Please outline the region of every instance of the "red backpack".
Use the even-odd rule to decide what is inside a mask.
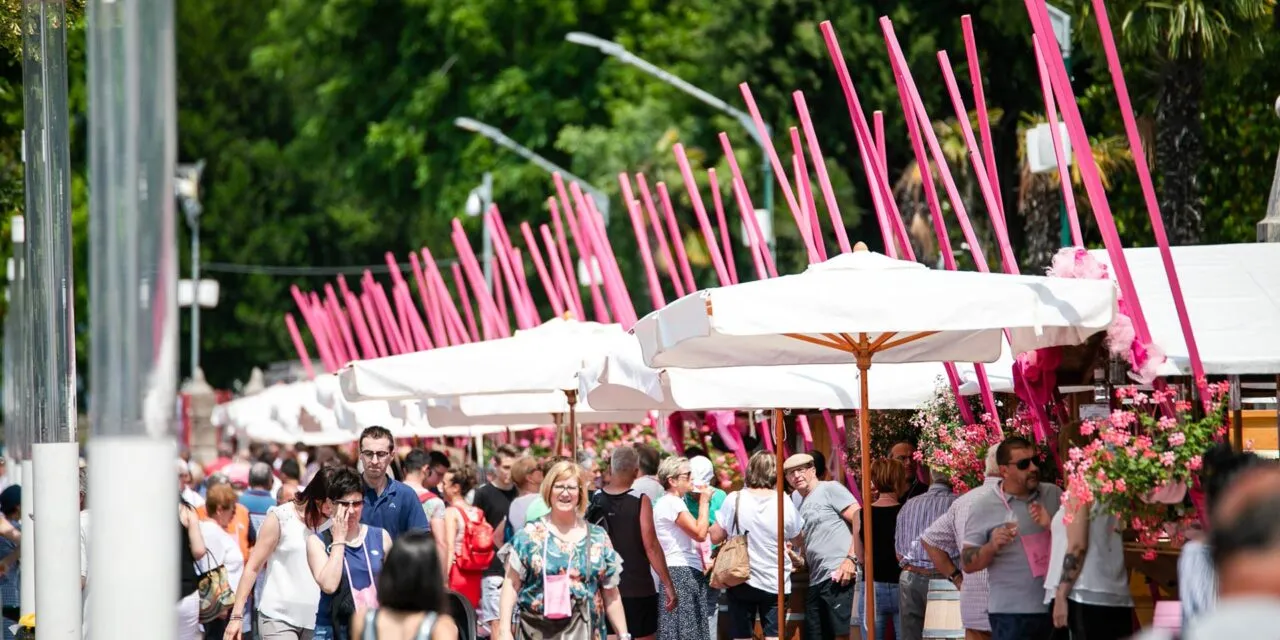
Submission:
[[[488,569],[495,555],[494,540],[494,529],[484,518],[482,513],[474,519],[470,510],[459,509],[465,523],[462,540],[454,562],[459,569],[467,571],[483,571]]]

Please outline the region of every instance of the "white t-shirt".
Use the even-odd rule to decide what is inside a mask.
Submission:
[[[632,486],[631,491],[637,495],[648,495],[652,505],[656,506],[658,502],[666,493],[665,489],[657,479],[651,476],[641,476],[634,481]]]
[[[225,567],[231,589],[236,590],[244,570],[244,558],[238,542],[215,522],[211,520],[201,520],[200,527],[207,551],[206,555],[202,560],[197,562],[197,573],[203,573],[213,569],[220,565]]]
[[[759,494],[751,489],[728,494],[717,513],[715,522],[731,536],[746,533],[750,566],[748,585],[766,592],[776,593],[778,585],[777,508],[777,495],[771,491],[766,495]],[[783,500],[784,520],[783,533],[785,541],[791,540],[801,533],[801,520],[799,514],[791,500]],[[785,562],[785,592],[790,594],[792,565],[789,555]],[[737,513],[738,520],[736,529],[733,521],[741,493],[741,511]]]
[[[670,494],[664,494],[653,506],[653,512],[656,536],[662,548],[668,566],[702,568],[702,562],[697,543],[675,523],[681,513],[689,513],[689,509],[682,499]]]

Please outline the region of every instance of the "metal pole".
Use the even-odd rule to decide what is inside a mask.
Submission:
[[[191,310],[190,358],[191,366],[191,380],[196,379],[196,373],[200,368],[200,317],[201,313],[198,294],[200,279],[200,232],[198,218],[195,218],[190,225],[191,241],[191,287],[192,291]]]
[[[494,258],[493,247],[493,240],[488,222],[486,218],[488,210],[492,202],[492,190],[493,180],[491,172],[484,172],[480,192],[482,228],[482,247],[483,271],[487,289],[493,292],[493,262]]]
[[[90,623],[94,640],[170,640],[177,636],[177,602],[190,608],[192,594],[178,594],[178,528],[174,463],[179,340],[177,301],[177,223],[174,193],[176,158],[176,89],[173,0],[89,0],[87,6],[87,82],[89,94],[90,278],[93,375],[91,379],[90,505],[95,517],[90,545]],[[145,553],[121,553],[122,549],[145,549]]]
[[[1068,212],[1064,195],[1060,202],[1060,243],[1062,247],[1068,247],[1072,246],[1072,238]],[[1063,59],[1069,81],[1071,77],[1071,58],[1069,48],[1063,48]],[[1070,174],[1065,178],[1070,181]],[[1057,131],[1052,133],[1056,135]]]
[[[19,474],[21,487],[30,488],[34,486],[34,471],[30,455],[31,399],[30,320],[27,305],[29,291],[26,260],[25,221],[24,216],[14,216],[11,223],[15,269],[15,284],[10,313],[14,316],[17,348],[15,354],[16,364],[14,401],[15,437],[15,456],[19,461]],[[31,516],[33,504],[22,504],[20,527],[31,543],[20,545],[20,615],[35,614],[36,561],[35,554],[36,531]],[[27,192],[28,209],[34,194]]]
[[[78,444],[75,439],[76,403],[74,297],[71,243],[69,146],[67,86],[65,3],[61,0],[23,0],[23,53],[24,133],[28,159],[25,170],[25,185],[30,197],[26,216],[29,290],[29,316],[32,328],[32,412],[36,438],[32,450],[33,481],[22,503],[40,523],[35,553],[35,608],[42,637],[72,638],[81,636],[80,573],[79,554],[66,552],[79,544],[79,495]]]

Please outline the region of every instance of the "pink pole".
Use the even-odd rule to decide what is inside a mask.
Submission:
[[[802,442],[806,450],[812,450],[813,441],[811,428],[806,415],[801,414],[796,417],[796,427]]]
[[[383,332],[382,323],[371,296],[366,292],[359,293],[358,296],[363,312],[375,345],[377,347],[378,357],[387,357],[390,353],[388,346],[388,342]]]
[[[994,152],[994,144],[990,129],[990,125],[981,70],[971,16],[966,14],[961,17],[964,42],[971,83],[978,116],[983,159],[988,171],[987,176],[996,196],[997,205],[1003,218],[1005,211]]]
[[[440,317],[450,344],[461,344],[471,341],[457,308],[431,251],[424,246],[421,251],[427,282]]]
[[[881,164],[887,167],[887,158],[885,128],[884,123],[883,112],[879,110],[873,111],[873,125],[874,131],[876,152],[880,160]]]
[[[548,248],[548,256],[554,259],[558,255],[561,268],[566,277],[566,307],[571,300],[580,320],[587,320],[585,309],[581,296],[580,289],[575,278],[576,272],[569,252],[556,198],[551,196],[548,200],[548,206],[557,244],[558,252]]]
[[[741,83],[739,87],[754,123],[759,137],[781,187],[786,201],[791,210],[793,217],[805,240],[810,265],[821,261],[812,238],[804,231],[807,225],[802,218],[801,208],[787,178],[787,171],[781,162],[771,140],[766,126],[747,83]]]
[[[587,238],[583,235],[585,231],[581,227],[562,178],[558,173],[553,173],[553,180],[557,194],[560,201],[569,235],[574,244],[580,258],[586,266],[588,275],[588,287],[598,322],[609,323],[610,319],[601,290],[601,282],[597,282],[595,272],[599,267],[603,272],[603,267],[592,263],[598,263],[599,259],[593,260],[593,254]],[[570,262],[568,268],[570,273],[575,273],[574,263]]]
[[[876,208],[878,220],[882,230],[882,241],[886,235],[898,238],[902,245],[909,247],[909,240],[905,238],[905,226],[903,236],[899,237],[895,227],[889,220],[887,211],[880,195],[881,189],[872,187],[873,204]],[[886,141],[883,112],[876,109],[873,113],[873,120],[874,150],[880,166],[887,168],[887,160]],[[898,244],[885,241],[886,253],[889,257],[898,258]],[[886,183],[885,190],[891,193],[893,188]],[[865,145],[859,144],[860,150]],[[906,253],[913,253],[909,249]]]
[[[504,324],[492,295],[485,285],[484,277],[460,222],[456,217],[453,221],[453,231],[452,238],[465,274],[477,299],[478,306],[489,330],[486,334],[486,339],[493,337],[506,337],[510,335],[509,324]]]
[[[826,252],[824,240],[808,173],[807,165],[804,158],[804,151],[797,127],[790,127],[789,132],[793,150],[792,159],[793,176],[797,186],[799,201],[807,219],[811,242],[815,248],[821,261],[826,261],[828,257]]]
[[[496,206],[491,206],[485,215],[484,223],[490,227],[491,238],[495,242],[494,251],[497,259],[499,270],[498,276],[504,279],[507,291],[511,298],[511,307],[519,329],[528,329],[532,327],[533,323],[529,316],[528,311],[522,299],[522,292],[516,279],[509,254],[510,247],[504,241],[500,227],[502,226]]]
[[[667,187],[664,182],[657,182],[657,189],[659,198],[665,217],[682,273],[685,280],[685,288],[691,293],[698,290],[693,277],[682,235],[678,225]]]
[[[724,205],[719,183],[715,169],[711,167],[707,173],[719,230],[721,246],[726,267],[731,283],[738,284],[738,277],[735,262],[733,256],[733,247],[731,239],[731,233],[727,225]]]
[[[658,245],[660,258],[665,264],[667,273],[678,297],[684,296],[687,292],[677,271],[677,263],[669,246],[662,224],[659,219],[656,206],[645,177],[643,173],[637,173],[636,177],[638,189],[648,216],[649,223],[654,232]]]
[[[639,201],[634,198],[630,177],[624,172],[617,175],[624,202],[627,207],[629,216],[645,270],[652,305],[655,310],[665,306],[665,300],[648,240],[648,233],[641,213]]]
[[[384,255],[384,259],[386,260],[392,280],[392,298],[395,298],[395,288],[402,284],[405,284],[405,280],[401,271],[400,266],[393,253],[388,251]],[[400,336],[407,347],[411,347],[411,329],[409,319],[402,309],[397,306],[395,309],[395,316],[399,323]]]
[[[420,261],[416,252],[410,252],[409,257],[417,288],[419,297],[434,344],[447,347],[450,343],[443,325],[442,311],[432,286],[428,282]]]
[[[568,188],[577,212],[579,227],[582,231],[589,251],[595,256],[601,272],[602,280],[611,308],[611,316],[629,328],[637,321],[630,303],[630,295],[620,274],[612,248],[603,225],[603,219],[590,198],[585,197],[578,183],[569,183]]]
[[[551,272],[554,279],[563,292],[566,306],[580,319],[586,319],[586,317],[579,301],[576,306],[569,292],[572,287],[559,259],[555,258],[556,250],[555,241],[548,226],[543,223],[539,229],[546,249],[550,258]]]
[[[533,301],[528,288],[523,263],[510,237],[505,224],[496,204],[491,206],[496,223],[496,228],[500,233],[508,258],[508,267],[517,286],[521,303],[524,307],[526,319],[533,325],[538,324],[538,314],[536,306]]]
[[[526,244],[526,248],[532,258],[535,269],[543,286],[544,290],[556,316],[563,316],[566,308],[548,271],[538,244],[532,232],[531,227],[527,221],[520,223],[521,233]]]
[[[1093,157],[1092,150],[1060,52],[1053,37],[1047,11],[1041,0],[1023,0],[1033,23],[1033,33],[1040,43],[1064,120],[1067,124],[1072,145],[1088,196],[1124,300],[1130,311],[1137,336],[1142,343],[1151,343],[1151,335],[1123,251],[1123,247]]]
[[[945,82],[958,115],[958,121],[972,162],[982,195],[993,220],[993,225],[1000,253],[1006,272],[1013,273],[1018,272],[1017,262],[1008,236],[1006,223],[1001,206],[992,183],[988,180],[989,171],[984,162],[970,123],[949,59],[945,52],[938,52],[938,58]],[[919,95],[915,94],[919,110]]]
[[[367,281],[371,288],[370,292],[382,318],[388,341],[388,346],[398,354],[410,352],[409,344],[401,333],[395,314],[390,306],[390,302],[381,283],[376,282],[368,272]]]
[[[755,213],[755,209],[753,205],[733,149],[728,137],[724,132],[719,132],[719,139],[731,170],[736,193],[739,198],[740,213],[748,231],[748,237],[755,245],[770,277],[778,277],[775,263]]]
[[[1122,67],[1120,62],[1105,3],[1101,0],[1093,0],[1094,10],[1125,125],[1126,132],[1133,154],[1149,216],[1168,280],[1183,336],[1187,346],[1190,363],[1196,383],[1200,388],[1200,395],[1207,408],[1211,398],[1204,387],[1205,373],[1195,338],[1162,218],[1159,209],[1141,138],[1137,128]]]
[[[327,282],[324,286],[325,300],[325,305],[336,324],[343,341],[344,349],[352,360],[359,358],[359,352],[356,348],[348,318],[342,310],[342,306],[337,299],[333,285]]]
[[[433,345],[426,334],[425,327],[414,305],[406,283],[403,279],[392,286],[392,293],[397,311],[406,321],[410,332],[405,337],[413,351],[422,351],[432,349]]]
[[[756,233],[752,232],[750,225],[747,225],[749,246],[758,280],[768,279],[770,275],[763,256],[768,254],[768,249],[762,245]],[[740,214],[744,221],[748,218],[754,219],[755,215],[750,203],[745,187],[740,179],[734,178],[731,184],[739,208]]]
[[[309,302],[297,286],[292,285],[290,291],[311,334],[316,347],[326,371],[336,371],[338,367],[328,345],[324,332],[324,328],[320,320],[316,315]]]
[[[838,435],[838,440],[837,455],[838,463],[845,476],[846,484],[860,505],[865,504],[863,501],[859,484],[848,470],[846,459],[847,433],[843,415],[836,415],[835,418]]]
[[[493,278],[491,288],[486,281],[486,287],[491,298],[495,303],[500,323],[504,326],[509,327],[511,323],[505,299],[505,286],[501,274],[500,262],[499,264],[494,264],[492,268],[498,276]],[[464,264],[464,272],[469,274],[469,271]]]
[[[1074,246],[1084,247],[1081,226],[1079,220],[1071,177],[1070,164],[1060,136],[1059,121],[1049,74],[1038,41],[1033,40],[1033,46],[1038,67],[1042,91],[1046,108],[1046,114],[1050,129],[1060,180],[1064,203],[1067,211]]]
[[[836,236],[841,253],[848,253],[852,250],[829,176],[825,166],[825,162],[803,93],[795,90],[792,95],[799,115],[812,162]],[[885,246],[889,246],[887,229],[882,229],[882,236],[885,241]]]
[[[364,359],[372,359],[380,356],[369,327],[365,321],[360,302],[356,295],[346,288],[344,281],[340,279],[340,284],[344,290],[343,295],[347,309],[352,321],[356,336],[360,342],[361,352]]]
[[[336,369],[342,367],[349,361],[340,336],[322,301],[315,292],[309,292],[306,296],[309,301],[311,312],[322,328],[322,334],[327,344]]]
[[[902,254],[914,261],[914,253],[910,245],[902,218],[888,182],[888,176],[885,164],[880,157],[855,88],[830,21],[824,21],[820,26],[829,53],[841,84],[868,183],[881,204],[876,209],[881,225],[892,225],[895,236],[901,243]]]
[[[286,326],[289,332],[290,336],[308,379],[315,379],[315,374],[312,363],[292,313],[285,313],[284,316]]]
[[[510,259],[514,267],[517,281],[520,285],[521,293],[529,315],[535,326],[541,323],[542,320],[537,307],[533,300],[530,288],[528,282],[528,276],[523,259],[523,254],[521,249],[513,246],[509,247]]]
[[[673,147],[673,151],[687,190],[714,268],[721,286],[726,286],[731,283],[719,244],[710,223],[701,194],[699,190],[682,143],[676,143]]]
[[[472,342],[477,342],[481,340],[481,335],[479,331],[468,292],[468,288],[462,271],[461,264],[455,262],[451,267],[452,273],[462,306],[470,336]],[[484,337],[488,340],[488,335]]]

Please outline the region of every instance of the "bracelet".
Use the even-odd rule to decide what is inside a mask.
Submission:
[[[855,557],[851,555],[847,555],[845,559],[851,562],[856,565],[858,565],[858,561]]]
[[[340,545],[344,547],[348,547],[348,543],[345,541],[338,542],[336,541],[329,544],[326,549],[328,553],[332,551],[334,547]]]
[[[243,619],[243,615],[233,615],[231,616],[230,616],[229,620],[234,621],[239,621]]]
[[[962,575],[962,571],[957,568],[949,577],[948,579],[953,581],[958,578]]]

